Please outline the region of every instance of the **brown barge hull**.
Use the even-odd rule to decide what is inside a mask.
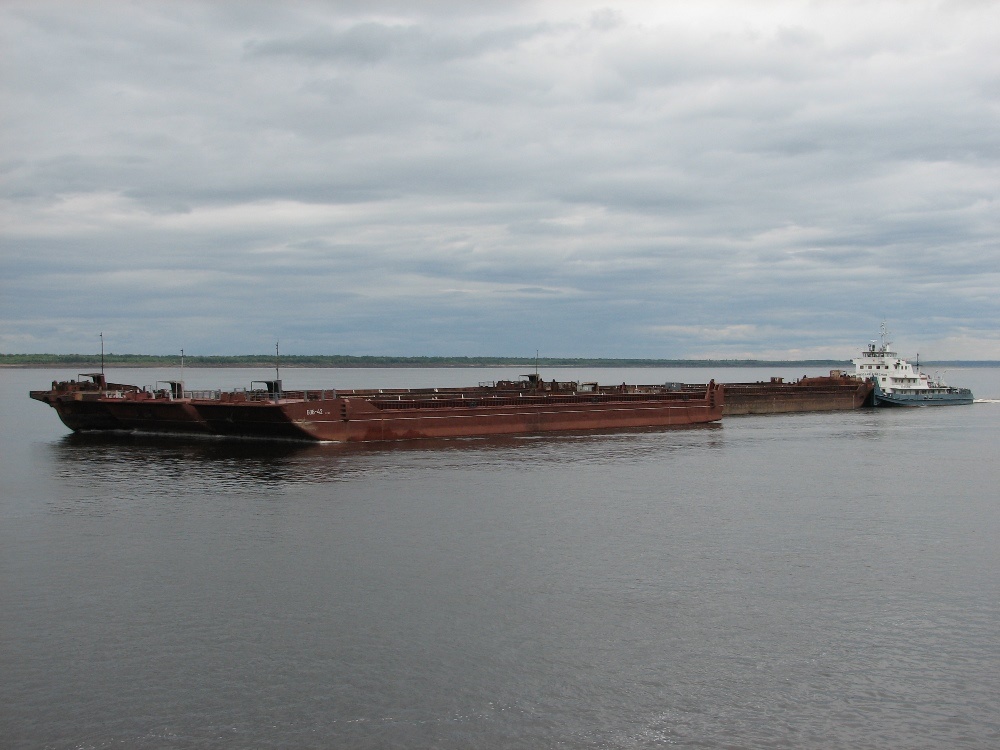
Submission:
[[[156,433],[208,434],[221,436],[342,442],[363,442],[574,431],[683,426],[717,421],[723,416],[724,390],[717,384],[679,390],[664,386],[614,386],[577,391],[566,387],[574,384],[547,384],[535,379],[526,382],[477,388],[374,391],[281,391],[280,385],[266,392],[220,392],[209,398],[176,398],[170,394],[155,395],[136,389],[120,393],[87,393],[87,399],[54,383],[52,391],[31,391],[31,397],[52,405],[65,425],[73,430],[125,430]]]
[[[109,410],[106,402],[108,394],[113,393],[122,397],[130,396],[142,390],[133,385],[112,383],[107,382],[103,373],[83,373],[80,378],[89,377],[90,381],[53,382],[50,391],[30,391],[30,397],[48,404],[55,409],[61,421],[73,431],[90,430],[108,430],[121,429],[119,421]]]
[[[773,378],[771,382],[751,383],[727,383],[724,412],[726,416],[858,409],[871,403],[873,385],[871,381],[857,379],[835,371],[829,376],[806,378],[790,383],[785,383],[779,378]]]
[[[211,430],[189,399],[153,399],[136,401],[123,399],[114,400],[109,399],[104,401],[104,406],[117,425],[114,429],[169,433],[192,434],[208,434]]]

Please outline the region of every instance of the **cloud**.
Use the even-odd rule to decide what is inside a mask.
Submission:
[[[495,28],[465,37],[451,34],[433,34],[418,25],[393,25],[369,21],[350,25],[342,30],[328,28],[295,38],[274,38],[261,41],[251,40],[246,43],[247,54],[252,57],[283,56],[314,62],[342,62],[359,65],[371,65],[396,60],[409,64],[436,63],[475,57],[492,52],[510,49],[537,36],[552,32],[552,27],[546,23]]]
[[[932,338],[957,356],[999,358],[998,229],[1000,63],[996,57],[1000,10],[995,4],[915,2],[839,3],[515,3],[487,6],[464,3],[91,3],[50,0],[0,5],[4,65],[0,218],[0,351],[76,351],[98,330],[113,332],[116,350],[245,353],[279,336],[292,353],[515,354],[537,350],[563,356],[771,356],[782,351],[847,356],[886,316],[909,339]]]

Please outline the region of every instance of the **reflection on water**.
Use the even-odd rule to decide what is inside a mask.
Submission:
[[[227,440],[196,437],[160,436],[135,433],[73,433],[50,445],[51,457],[61,478],[130,494],[142,483],[167,488],[181,483],[193,489],[192,485],[209,484],[214,492],[236,489],[266,492],[275,485],[298,483],[328,483],[388,472],[459,467],[486,470],[504,470],[529,464],[617,463],[642,460],[659,453],[717,449],[723,445],[723,430],[719,423],[674,429],[591,433],[570,433],[350,444],[312,443],[285,441]]]

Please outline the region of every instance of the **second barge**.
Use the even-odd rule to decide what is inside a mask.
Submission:
[[[871,404],[873,385],[872,380],[855,377],[833,369],[828,376],[805,377],[792,382],[786,382],[780,377],[772,377],[769,382],[746,383],[725,383],[726,399],[724,410],[725,416],[736,415],[765,414],[858,409]]]

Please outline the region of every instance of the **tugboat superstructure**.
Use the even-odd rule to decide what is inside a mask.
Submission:
[[[858,358],[852,359],[857,377],[872,380],[874,384],[873,399],[874,406],[902,406],[957,405],[974,403],[971,389],[950,387],[941,381],[932,379],[919,369],[919,363],[912,364],[891,350],[891,342],[887,340],[888,332],[884,322],[880,328],[880,343],[878,348],[873,340]]]

